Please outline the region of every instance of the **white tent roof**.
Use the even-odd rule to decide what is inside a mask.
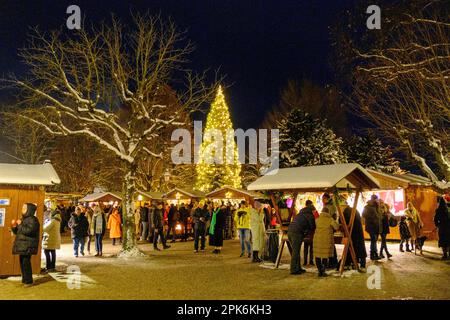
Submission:
[[[86,196],[78,201],[83,202],[96,202],[105,197],[110,197],[115,198],[121,201],[122,201],[122,197],[118,195],[111,192],[94,192],[94,193],[86,195]]]
[[[215,194],[227,189],[235,191],[237,193],[242,193],[247,195],[255,199],[260,199],[265,197],[261,194],[257,192],[249,191],[244,189],[236,188],[233,187],[228,185],[224,185],[224,186],[218,189],[214,190],[210,192],[205,195],[206,197],[210,197]]]
[[[60,183],[60,179],[58,175],[54,169],[51,163],[47,162],[43,164],[28,165],[30,164],[12,164],[0,163],[0,184],[21,185],[51,185]]]
[[[259,178],[247,187],[248,190],[280,190],[284,189],[323,190],[329,189],[335,186],[339,188],[347,188],[347,184],[352,188],[360,187],[364,189],[379,188],[378,181],[366,171],[363,167],[358,164],[340,164],[313,166],[299,167],[279,169],[274,175],[267,174]]]

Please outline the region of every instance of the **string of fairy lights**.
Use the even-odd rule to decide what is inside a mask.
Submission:
[[[241,169],[241,165],[238,160],[238,149],[234,137],[233,126],[223,90],[221,86],[219,86],[206,121],[205,131],[203,137],[203,141],[199,149],[199,160],[196,166],[197,179],[195,189],[205,192],[210,191],[219,186],[228,185],[237,188],[241,188],[241,179],[240,175]],[[217,163],[220,158],[223,163]]]

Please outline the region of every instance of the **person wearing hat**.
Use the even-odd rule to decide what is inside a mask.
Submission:
[[[56,266],[56,250],[60,250],[61,240],[60,228],[61,218],[61,214],[58,208],[54,206],[51,211],[49,219],[44,223],[43,228],[42,248],[43,248],[46,259],[46,271],[54,271]]]
[[[22,283],[26,286],[31,286],[33,282],[31,260],[31,256],[38,254],[39,240],[39,235],[40,225],[39,221],[35,216],[37,208],[36,204],[27,203],[22,206],[22,219],[14,220],[11,221],[11,230],[16,237],[15,237],[12,251],[13,255],[19,255],[21,273],[22,275]]]

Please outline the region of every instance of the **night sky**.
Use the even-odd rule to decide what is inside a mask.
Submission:
[[[64,25],[67,17],[66,8],[71,4],[78,4],[88,23],[110,18],[111,11],[126,23],[130,21],[130,12],[141,12],[160,13],[166,17],[170,16],[181,30],[187,30],[187,36],[196,46],[195,52],[190,56],[191,62],[189,67],[198,72],[208,69],[214,70],[220,67],[220,73],[226,75],[226,84],[230,86],[226,92],[235,126],[243,128],[256,127],[261,123],[265,112],[278,102],[280,91],[289,78],[300,79],[307,78],[319,84],[333,83],[333,73],[329,65],[330,44],[328,27],[337,19],[341,10],[352,7],[353,1],[343,0],[316,0],[250,1],[246,0],[228,1],[203,0],[191,1],[169,0],[127,1],[125,0],[91,1],[32,0],[34,1],[1,0],[0,5],[0,74],[6,74],[12,72],[19,75],[25,70],[17,55],[17,49],[25,45],[29,26],[39,25],[42,30],[52,30]]]

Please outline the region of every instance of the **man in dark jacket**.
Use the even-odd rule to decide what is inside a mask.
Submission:
[[[80,247],[80,252],[83,257],[84,255],[84,250],[85,238],[88,232],[89,227],[89,223],[86,217],[82,213],[80,208],[76,207],[75,211],[69,221],[68,225],[71,230],[71,237],[73,241],[74,256],[78,258],[78,250]]]
[[[360,213],[356,210],[351,236],[352,242],[356,257],[360,265],[361,271],[364,272],[366,267],[366,260],[367,254],[365,245],[364,236]],[[342,206],[343,210],[343,213],[347,226],[350,222],[352,208],[346,203]],[[351,265],[351,255],[347,253],[346,265]]]
[[[291,263],[290,270],[291,274],[296,275],[301,274],[305,272],[305,270],[301,268],[300,261],[300,252],[302,243],[305,236],[310,232],[315,231],[315,221],[313,213],[313,206],[312,201],[308,200],[306,202],[306,206],[300,210],[299,214],[296,215],[293,220],[290,224],[288,228],[288,236],[292,249]]]
[[[151,222],[151,226],[154,231],[153,236],[153,244],[154,248],[156,251],[160,251],[160,250],[157,245],[158,241],[158,236],[161,237],[161,241],[163,245],[163,249],[167,249],[171,247],[166,244],[166,240],[164,236],[163,225],[163,205],[160,201],[157,205],[157,207],[152,210],[152,213],[150,221]]]
[[[378,208],[376,198],[372,197],[367,203],[367,204],[364,208],[362,215],[363,220],[365,225],[365,230],[370,236],[371,241],[370,250],[370,260],[380,260],[377,250],[377,242],[380,231],[380,221],[378,212]]]
[[[166,239],[169,239],[169,237],[172,230],[172,243],[175,242],[176,236],[176,229],[175,229],[177,222],[177,207],[172,203],[170,206],[170,208],[167,216],[168,220],[168,228],[167,232]]]
[[[16,236],[14,241],[12,253],[15,255],[19,255],[21,272],[22,274],[22,283],[27,286],[29,286],[33,284],[31,261],[31,256],[37,254],[39,245],[40,235],[39,236],[40,225],[39,221],[35,216],[37,208],[35,204],[27,203],[22,206],[22,220],[12,220],[11,230]]]
[[[142,227],[141,234],[141,241],[145,241],[148,237],[149,222],[148,217],[149,211],[148,213],[148,208],[145,206],[140,208],[140,219]]]
[[[188,220],[190,215],[188,210],[185,206],[184,203],[182,203],[179,212],[180,216],[180,220],[183,225],[184,229],[184,235],[182,241],[186,242],[188,238]]]
[[[200,248],[202,251],[205,250],[206,238],[206,224],[210,217],[206,204],[203,207],[201,202],[195,210],[193,215],[194,225],[194,252],[198,254],[199,245],[199,241],[201,238],[201,244]]]

